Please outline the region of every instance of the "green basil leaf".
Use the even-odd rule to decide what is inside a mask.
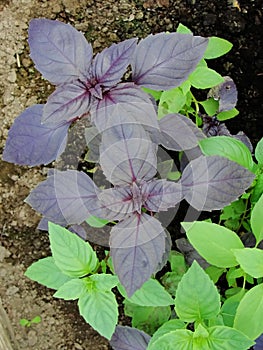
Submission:
[[[247,146],[242,142],[232,137],[226,136],[214,136],[216,137],[205,138],[199,141],[199,145],[204,155],[210,156],[214,155],[218,155],[226,158],[237,163],[242,166],[252,171],[254,165],[252,156]]]
[[[98,217],[94,216],[90,216],[87,220],[86,218],[86,223],[92,227],[99,228],[104,227],[108,222],[109,224],[109,221],[105,219],[102,219]]]
[[[235,108],[232,109],[227,111],[223,111],[217,114],[217,118],[219,121],[223,121],[233,118],[239,114],[239,111]]]
[[[250,348],[255,343],[241,332],[235,329],[229,327],[223,326],[216,326],[208,329],[209,335],[208,339],[209,343],[208,349],[211,350],[227,349],[236,350],[246,350]]]
[[[233,45],[233,44],[226,40],[218,37],[214,37],[214,36],[209,38],[208,46],[207,47],[204,56],[205,59],[213,59],[221,56],[225,54],[230,51]]]
[[[209,277],[195,260],[189,269],[186,273],[185,273],[180,282],[176,291],[175,308],[177,314],[181,320],[188,322],[201,321],[201,320],[214,318],[218,315],[220,308],[220,296],[215,286]]]
[[[235,249],[234,252],[235,256],[241,267],[245,272],[255,278],[258,278],[263,277],[263,250],[255,248],[245,248],[243,249]]]
[[[263,284],[259,284],[248,291],[241,301],[237,309],[233,327],[247,335],[251,339],[255,339],[260,336],[263,332],[263,324],[262,320],[263,310]]]
[[[85,275],[90,273],[95,270],[98,263],[98,260],[96,254],[90,245],[75,234],[60,226],[53,223],[49,222],[49,235],[52,254],[56,264],[61,271],[65,274],[71,277],[81,277]]]
[[[148,345],[147,350],[193,350],[193,334],[190,330],[182,329],[177,329],[177,330],[167,333],[160,337],[154,342],[153,343]]]
[[[263,164],[263,138],[261,138],[261,139],[257,144],[255,150],[255,154],[256,160],[257,160],[259,164]]]
[[[75,278],[63,284],[57,291],[53,296],[57,298],[60,298],[66,300],[74,300],[78,299],[81,295],[83,293],[88,290],[87,289],[87,279],[84,278],[82,279]]]
[[[57,290],[65,283],[72,278],[63,273],[56,265],[53,257],[46,257],[35,262],[30,266],[26,269],[25,276],[49,288]]]
[[[193,71],[195,72],[191,73],[188,79],[192,85],[193,86],[198,89],[205,89],[210,88],[224,82],[224,81],[223,77],[214,70],[206,67],[198,67]]]
[[[245,247],[242,242],[236,233],[222,226],[213,223],[205,222],[198,222],[188,223],[184,222],[182,225],[186,232],[188,238],[190,242],[200,255],[207,260],[207,262],[218,267],[226,268],[227,267],[237,266],[238,264],[232,249],[240,249]]]
[[[256,239],[256,243],[258,244],[263,238],[263,196],[262,194],[258,201],[255,205],[252,211],[251,215],[251,219],[250,223],[252,228],[253,233]]]

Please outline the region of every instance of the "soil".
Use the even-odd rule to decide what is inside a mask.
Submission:
[[[211,62],[210,66],[223,75],[230,75],[236,83],[239,93],[238,108],[241,114],[227,124],[232,134],[242,130],[250,137],[254,146],[262,136],[261,116],[262,110],[263,46],[262,48],[263,6],[261,0],[234,1],[202,0],[158,0],[154,1],[126,0],[115,1],[111,0],[0,0],[0,24],[1,40],[0,44],[1,108],[0,151],[3,150],[8,131],[14,120],[25,108],[35,103],[44,103],[53,88],[35,69],[30,59],[27,41],[27,30],[30,19],[40,17],[60,20],[71,24],[83,32],[97,52],[112,43],[135,36],[142,38],[149,34],[164,31],[174,31],[180,22],[189,27],[196,35],[209,36],[217,36],[230,40],[234,45],[232,51],[224,57]],[[78,313],[76,303],[52,299],[53,292],[23,277],[24,270],[34,261],[50,254],[46,233],[35,230],[40,217],[23,201],[28,194],[47,174],[47,167],[19,167],[0,160],[0,187],[1,191],[0,208],[0,227],[1,231],[0,261],[2,282],[0,286],[0,298],[13,327],[12,341],[15,349],[55,350],[110,349],[108,342],[88,326]],[[38,315],[42,318],[41,322],[30,327],[21,327],[18,321],[23,318],[31,319]],[[127,319],[121,317],[120,322],[127,323]]]

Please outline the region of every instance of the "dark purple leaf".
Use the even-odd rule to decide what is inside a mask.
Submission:
[[[47,231],[48,231],[48,224],[49,220],[47,218],[43,217],[43,219],[42,217],[37,227],[38,230]]]
[[[208,39],[191,35],[193,34],[169,33],[160,33],[155,35],[151,35],[140,41],[136,49],[134,59],[132,63],[133,80],[136,84],[156,90],[167,90],[180,85],[181,83],[185,81],[191,72],[193,71],[205,52],[208,43]]]
[[[111,227],[106,225],[106,226],[99,228],[92,227],[89,225],[84,221],[81,225],[75,225],[71,226],[74,232],[81,236],[84,240],[91,242],[95,244],[100,245],[104,247],[109,247],[109,240]]]
[[[202,130],[206,136],[210,137],[215,136],[231,136],[231,134],[229,130],[227,128],[225,124],[226,123],[221,123],[216,117],[216,116],[211,117],[207,116],[204,116],[203,119],[203,125]]]
[[[184,255],[186,261],[189,266],[192,265],[193,261],[196,260],[201,267],[204,268],[204,269],[208,267],[209,265],[206,260],[202,257],[200,255],[189,242],[186,238],[179,238],[181,239],[176,239],[175,243],[180,252]]]
[[[149,335],[142,331],[137,329],[126,326],[117,326],[115,331],[110,341],[110,345],[112,346],[114,350],[146,350],[149,342],[151,338]]]
[[[17,164],[34,166],[36,165],[47,164],[58,158],[58,157],[64,150],[66,146],[68,129],[70,124],[69,123],[65,123],[53,128],[45,125],[41,124],[41,119],[43,111],[43,105],[33,105],[20,114],[16,119],[9,132],[5,147],[3,154],[3,160]]]
[[[211,89],[208,94],[208,97],[212,97],[217,100],[219,100],[219,107],[218,112],[226,111],[235,108],[235,107],[237,103],[238,96],[236,86],[234,82],[229,76],[225,76],[224,78],[224,82]]]
[[[155,148],[152,142],[147,137],[146,133],[140,124],[135,121],[130,120],[126,120],[126,116],[119,115],[111,118],[113,125],[112,127],[103,132],[102,141],[100,148],[100,164],[107,179],[114,185],[126,185],[138,180],[150,180],[156,173],[157,162]]]
[[[104,190],[98,195],[101,202],[104,207],[107,208],[107,217],[104,217],[110,220],[120,220],[124,218],[128,214],[130,214],[137,210],[141,210],[141,206],[136,208],[135,207],[133,199],[132,186],[126,186],[124,187],[117,187]]]
[[[147,281],[154,272],[156,272],[157,266],[163,261],[163,257],[165,250],[165,241],[166,235],[165,231],[158,220],[153,217],[143,213],[140,215],[136,213],[124,220],[120,222],[112,228],[110,239],[111,254],[115,272],[118,276],[121,283],[124,286],[129,297],[131,297],[135,291],[141,287],[143,283]]]
[[[147,210],[155,212],[164,211],[171,207],[173,207],[183,199],[182,192],[181,184],[169,181],[163,180],[153,180],[143,184],[142,187],[142,192],[147,198],[144,205]]]
[[[177,114],[169,114],[167,115],[159,121],[159,124],[161,132],[161,136],[159,141],[165,148],[176,151],[188,150],[198,146],[198,141],[206,137],[199,128],[188,118],[180,114],[176,113]]]
[[[110,126],[112,116],[116,114],[121,114],[125,115],[126,119],[129,120],[129,118],[134,119],[146,129],[153,133],[159,130],[159,126],[157,120],[157,115],[156,106],[150,97],[137,86],[132,83],[121,83],[106,93],[105,93],[102,100],[95,100],[91,110],[92,122],[96,125],[97,129],[101,132]]]
[[[183,172],[181,182],[185,199],[197,210],[205,210],[209,211],[214,210],[221,209],[235,200],[250,186],[255,176],[250,171],[236,163],[219,156],[200,156],[189,163]]]
[[[89,111],[91,97],[89,92],[86,88],[81,82],[75,81],[74,83],[70,83],[59,85],[54,92],[50,95],[44,108],[42,122],[47,125],[56,125],[62,122],[67,121],[72,121]]]
[[[254,346],[254,350],[263,350],[263,334],[255,340],[256,342],[256,344]]]
[[[101,84],[105,88],[113,87],[115,85],[120,81],[127,68],[130,63],[131,57],[136,47],[137,38],[132,38],[134,39],[129,39],[116,44],[111,45],[110,47],[105,49],[100,53],[97,54],[94,60],[92,67],[92,75],[96,80],[97,83]]]
[[[84,173],[73,170],[69,170],[65,171],[56,171],[44,181],[37,186],[30,194],[25,201],[49,220],[55,223],[63,225],[74,224],[79,224],[85,220],[88,216],[92,215],[103,216],[97,196],[98,189],[89,176]]]
[[[79,32],[70,25],[58,21],[46,19],[34,19],[30,21],[29,30],[29,35],[30,55],[35,64],[36,68],[41,72],[43,76],[51,82],[57,85],[63,83],[72,81],[78,79],[84,79],[87,77],[90,66],[93,53],[91,45],[86,40],[83,34]]]

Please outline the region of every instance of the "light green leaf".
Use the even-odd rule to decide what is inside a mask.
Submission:
[[[66,282],[72,279],[68,276],[62,273],[55,263],[53,257],[48,257],[39,260],[28,267],[25,273],[25,276],[45,286],[56,290]]]
[[[89,243],[84,241],[79,237],[75,234],[60,226],[49,222],[49,235],[52,254],[56,264],[61,271],[65,274],[71,277],[81,277],[85,275],[90,273],[95,270],[98,263],[98,260],[95,253]]]
[[[184,95],[186,95],[189,91],[191,87],[191,82],[190,84],[189,80],[187,80],[180,85],[180,89],[181,89]]]
[[[182,321],[178,319],[173,319],[164,323],[153,335],[148,346],[152,345],[156,340],[165,334],[176,330],[177,329],[184,329],[186,326],[186,324]]]
[[[254,287],[248,291],[241,301],[237,309],[236,316],[234,322],[234,328],[242,332],[247,335],[251,339],[255,339],[263,333],[263,324],[262,320],[263,310],[263,283]]]
[[[182,278],[177,289],[175,303],[175,309],[179,318],[187,322],[199,321],[216,317],[220,309],[220,296],[215,286],[209,277],[195,260],[192,265]]]
[[[110,340],[115,330],[118,318],[118,305],[116,301],[115,295],[110,291],[102,292],[95,289],[88,292],[90,293],[85,293],[80,296],[78,303],[80,313],[83,317],[87,323],[88,323],[99,333],[106,338]]]
[[[182,109],[186,102],[186,97],[185,95],[179,87],[177,87],[163,92],[161,96],[159,106],[163,106],[163,108],[167,110],[168,113],[177,113]]]
[[[177,28],[176,32],[184,34],[191,34],[192,32],[190,29],[181,23],[180,22]]]
[[[182,329],[177,329],[177,330],[167,333],[160,337],[154,342],[153,343],[148,345],[147,350],[193,350],[193,334],[190,330]]]
[[[158,281],[153,279],[150,279],[144,283],[140,289],[135,292],[131,298],[128,298],[124,288],[120,284],[118,287],[119,290],[124,297],[130,302],[137,305],[144,306],[166,306],[174,304],[174,300],[171,296]]]
[[[169,257],[169,261],[171,266],[171,270],[179,275],[183,275],[186,272],[187,268],[184,256],[180,253],[176,251],[172,250],[170,253]]]
[[[223,111],[218,114],[217,113],[217,118],[219,121],[223,121],[233,118],[239,114],[239,111],[235,108],[232,109],[227,111]]]
[[[259,164],[263,164],[263,138],[261,138],[261,139],[257,144],[255,150],[255,154],[256,160],[257,160]]]
[[[195,72],[191,73],[188,79],[192,85],[193,86],[198,89],[205,89],[210,88],[224,82],[224,81],[223,77],[214,70],[206,67],[198,67],[193,71]]]
[[[245,248],[243,249],[235,249],[234,252],[235,256],[241,267],[245,272],[255,278],[258,278],[263,277],[263,250],[255,248]]]
[[[67,282],[61,286],[53,296],[57,298],[60,298],[66,300],[75,300],[79,298],[81,294],[85,292],[85,291],[88,292],[87,285],[87,280],[86,278],[80,279],[76,278]]]
[[[213,59],[221,56],[225,54],[230,51],[233,45],[233,44],[226,40],[218,37],[210,37],[209,40],[208,45],[205,52],[204,57],[206,59]]]
[[[142,90],[147,93],[153,96],[153,98],[157,101],[159,100],[162,94],[162,91],[158,91],[143,87],[142,86]]]
[[[224,350],[222,349],[231,350],[246,350],[250,348],[255,343],[241,332],[235,329],[229,327],[223,326],[216,326],[208,329],[209,334],[208,341],[209,346],[208,349],[211,350]]]
[[[182,174],[178,171],[172,171],[167,174],[167,179],[174,181],[176,181],[180,179],[181,175]]]
[[[219,107],[219,101],[212,99],[214,98],[208,98],[210,99],[200,102],[200,103],[203,107],[205,111],[208,116],[214,116],[216,113]]]
[[[251,194],[251,202],[254,204],[256,204],[260,198],[263,193],[263,173],[261,173],[257,176],[256,181],[256,183]]]
[[[94,284],[98,290],[103,291],[108,291],[118,285],[119,281],[117,276],[109,274],[105,274],[101,273],[103,274],[95,274],[90,276],[89,279],[94,282]]]
[[[241,289],[238,293],[225,300],[225,301],[221,309],[220,313],[222,316],[224,321],[224,325],[229,327],[233,327],[235,317],[237,308],[240,302],[244,296],[246,292],[244,289]]]
[[[205,271],[209,276],[214,283],[216,283],[220,277],[225,271],[225,269],[223,268],[219,268],[215,266],[209,265],[211,266],[208,266],[205,270]]]
[[[210,156],[214,155],[218,155],[229,159],[250,170],[254,169],[253,168],[253,159],[251,154],[247,146],[241,141],[229,136],[214,136],[216,137],[205,138],[199,141],[199,145],[204,155]]]
[[[98,217],[94,216],[90,216],[87,220],[86,218],[86,223],[92,227],[99,228],[104,227],[108,222],[109,224],[109,221],[105,219],[102,219]]]
[[[205,222],[198,222],[188,223],[184,222],[182,225],[186,232],[188,238],[190,242],[202,257],[206,259],[209,264],[224,268],[239,265],[232,250],[233,249],[240,249],[245,247],[242,242],[236,233],[222,226],[213,223]]]
[[[132,326],[138,329],[142,330],[148,334],[151,335],[163,324],[168,321],[171,315],[171,310],[170,306],[161,306],[155,307],[141,306],[131,303],[127,299],[124,302],[125,307],[124,311],[126,315],[132,317]]]
[[[256,243],[258,244],[263,238],[263,196],[262,194],[258,201],[255,205],[252,211],[251,215],[251,219],[250,223],[252,228],[253,233],[256,239]]]

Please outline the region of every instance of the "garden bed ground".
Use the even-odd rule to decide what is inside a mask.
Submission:
[[[263,52],[262,43],[263,10],[261,0],[233,1],[182,0],[134,1],[122,0],[118,1],[66,0],[0,0],[0,24],[1,40],[0,44],[1,108],[0,151],[3,150],[8,131],[16,116],[27,107],[35,103],[44,103],[52,88],[34,68],[30,59],[27,41],[27,30],[29,20],[36,17],[43,17],[66,21],[85,33],[88,40],[93,43],[95,53],[110,44],[134,36],[143,37],[150,33],[156,33],[162,31],[174,31],[180,22],[186,25],[197,35],[209,36],[214,35],[230,40],[235,46],[227,56],[212,62],[210,67],[215,69],[223,75],[229,75],[235,80],[239,93],[238,107],[240,115],[227,124],[232,133],[242,130],[251,138],[254,146],[262,135],[260,124],[262,109]],[[25,269],[34,261],[49,254],[49,246],[46,233],[35,231],[39,218],[23,201],[30,191],[45,175],[47,169],[43,167],[34,168],[18,167],[0,160],[0,229],[1,235],[0,258],[0,299],[10,321],[9,333],[14,349],[54,350],[109,349],[108,342],[91,329],[79,316],[76,304],[53,299],[51,291],[32,282],[23,276]],[[18,321],[22,318],[31,319],[37,315],[41,315],[42,321],[27,328],[20,326]]]

